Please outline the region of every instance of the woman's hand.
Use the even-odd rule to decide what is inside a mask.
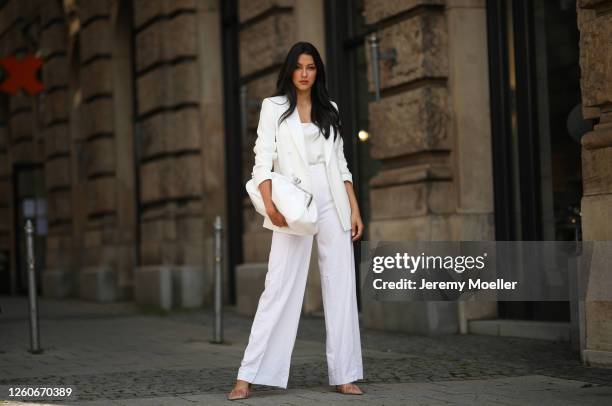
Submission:
[[[351,215],[351,223],[352,241],[356,241],[360,239],[363,233],[364,227],[360,214],[358,211],[353,211]]]
[[[266,179],[259,184],[259,188],[263,199],[267,215],[275,226],[280,227],[288,226],[284,217],[276,207],[273,202],[271,196],[272,195],[271,190],[272,186],[271,179]]]
[[[346,190],[349,200],[351,211],[351,231],[352,241],[357,241],[362,237],[364,229],[364,225],[360,215],[360,211],[358,205],[356,196],[354,191],[352,181],[344,181]]]
[[[286,220],[280,211],[276,208],[274,204],[271,205],[271,206],[266,209],[267,214],[270,219],[275,226],[279,227],[283,227],[288,226]]]

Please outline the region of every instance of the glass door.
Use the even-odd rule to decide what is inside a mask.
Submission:
[[[579,239],[579,205],[581,194],[581,165],[579,135],[572,130],[575,111],[580,105],[578,32],[575,0],[564,0],[553,2],[542,0],[491,0],[487,2],[494,180],[496,239],[505,241],[570,240]],[[569,302],[499,302],[499,314],[501,318],[569,321]]]

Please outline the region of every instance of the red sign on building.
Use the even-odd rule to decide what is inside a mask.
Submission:
[[[26,91],[31,95],[39,93],[44,89],[43,84],[37,78],[36,74],[42,65],[43,60],[32,55],[28,55],[20,60],[14,56],[10,56],[0,59],[0,64],[6,72],[7,77],[0,85],[0,91],[8,93],[12,95],[16,94],[21,89]]]

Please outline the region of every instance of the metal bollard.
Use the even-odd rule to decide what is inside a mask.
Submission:
[[[30,219],[27,219],[25,227],[27,251],[28,277],[29,310],[30,330],[30,341],[31,347],[29,351],[34,354],[42,353],[42,349],[40,347],[39,324],[37,301],[36,279],[35,270],[35,261],[33,237],[34,228]]]
[[[222,321],[223,303],[223,289],[222,266],[222,221],[220,216],[216,216],[213,228],[214,232],[214,276],[215,284],[214,288],[215,292],[214,303],[214,318],[213,343],[223,343],[223,325]]]

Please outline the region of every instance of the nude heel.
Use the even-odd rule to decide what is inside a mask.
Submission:
[[[237,389],[232,389],[232,390],[228,395],[227,399],[230,400],[234,400],[245,399],[249,398],[250,394],[251,383],[248,383],[248,387],[247,388]]]
[[[358,395],[362,395],[363,393],[360,388],[356,385],[351,383],[352,384],[335,385],[335,387],[336,391],[343,394]]]

